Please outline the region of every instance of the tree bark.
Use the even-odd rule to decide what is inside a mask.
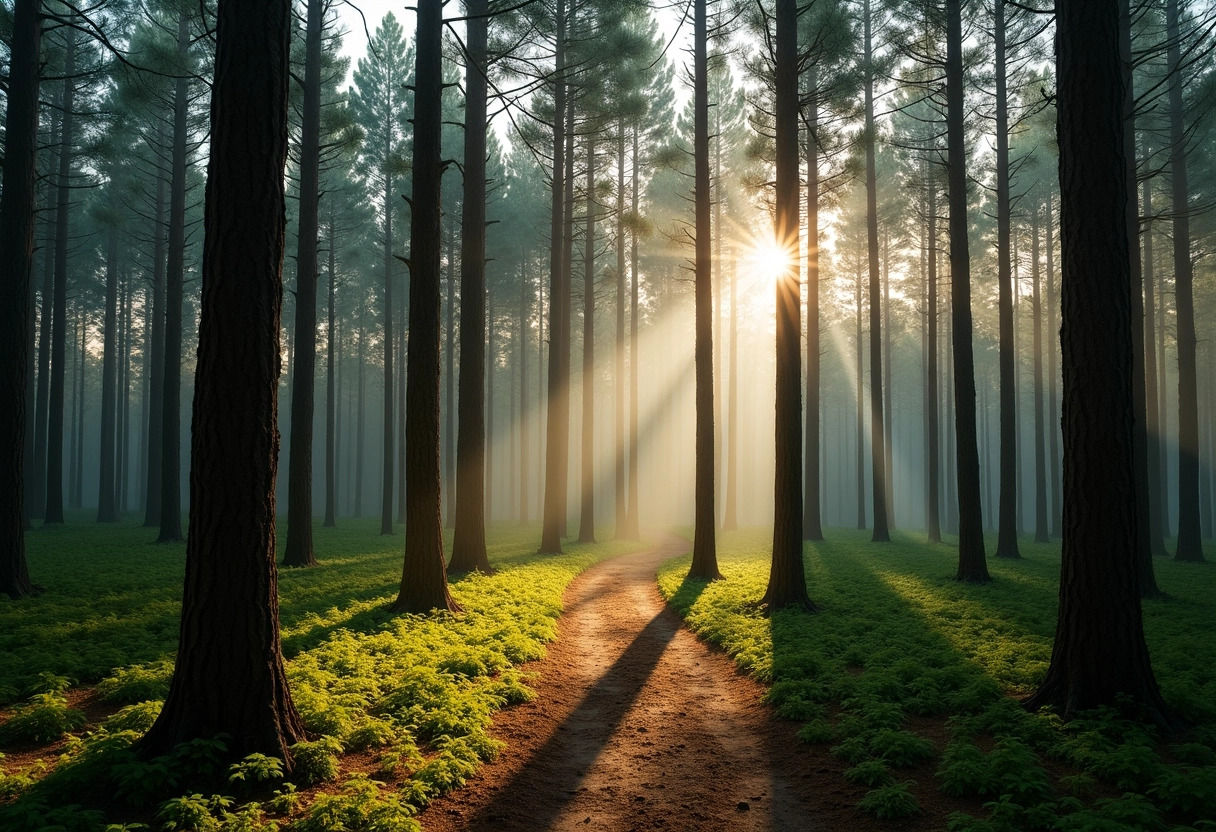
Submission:
[[[545,439],[545,468],[542,536],[539,549],[541,554],[558,554],[562,552],[561,541],[565,528],[565,486],[563,445],[567,442],[568,412],[568,381],[562,374],[563,330],[569,305],[566,295],[563,264],[565,200],[565,132],[567,101],[565,54],[567,19],[565,0],[557,0],[554,79],[553,155],[551,181],[549,353],[547,391],[547,421]]]
[[[594,139],[589,136],[587,141],[586,184],[586,207],[584,247],[583,328],[581,393],[582,397],[580,487],[580,519],[578,543],[595,543],[594,526],[595,522],[594,395],[595,355],[595,191],[596,151]]]
[[[392,607],[395,612],[424,613],[437,609],[460,611],[447,588],[442,537],[439,426],[441,227],[441,194],[442,0],[420,0],[417,17],[413,162],[410,240],[410,288],[406,402],[407,412],[406,546],[400,592]]]
[[[1018,528],[1017,401],[1015,374],[1016,357],[1013,302],[1014,289],[1010,255],[1011,241],[1010,216],[1008,121],[1007,109],[1005,0],[994,0],[994,15],[996,91],[996,151],[998,254],[999,359],[1000,377],[1000,477],[997,558],[1020,559],[1017,535]]]
[[[629,356],[630,388],[629,399],[628,502],[624,538],[632,541],[640,538],[638,448],[639,412],[638,402],[640,361],[639,344],[639,267],[638,236],[635,228],[630,239],[630,338]],[[639,158],[639,126],[635,123],[632,128],[631,203],[631,215],[636,218],[639,214]]]
[[[29,370],[30,324],[32,305],[30,286],[34,246],[34,213],[36,194],[36,165],[38,145],[38,107],[41,30],[38,0],[16,0],[11,21],[13,41],[10,55],[5,122],[3,188],[0,197],[0,391],[0,592],[14,599],[33,594],[25,553],[25,464]]]
[[[1199,516],[1199,451],[1196,356],[1197,345],[1193,293],[1193,267],[1191,251],[1188,164],[1183,109],[1179,22],[1179,0],[1167,0],[1166,9],[1169,73],[1168,94],[1170,117],[1170,158],[1173,223],[1173,253],[1175,280],[1178,368],[1178,533],[1175,560],[1182,562],[1204,562]]]
[[[65,80],[61,104],[60,145],[58,163],[54,283],[53,294],[51,340],[51,369],[48,411],[46,495],[44,507],[44,524],[60,524],[64,523],[63,502],[63,459],[66,359],[67,258],[71,191],[70,181],[74,136],[74,119],[76,32],[70,28],[66,30]]]
[[[47,458],[50,363],[56,240],[56,210],[58,190],[49,174],[45,179],[47,185],[46,202],[44,208],[44,232],[42,249],[43,271],[39,316],[37,380],[35,390],[33,432],[34,437],[32,457],[27,461],[28,479],[26,498],[31,518],[44,518],[47,492]],[[58,166],[57,156],[61,141],[60,135],[61,123],[59,110],[51,112],[52,123],[47,170],[56,170]]]
[[[108,232],[105,295],[105,314],[103,338],[102,399],[101,405],[98,509],[97,522],[117,522],[115,446],[117,428],[116,423],[118,414],[116,404],[117,394],[119,349],[118,314],[118,231],[112,227]]]
[[[876,193],[875,140],[876,128],[874,122],[871,17],[870,0],[863,0],[864,81],[863,86],[865,115],[864,135],[866,175],[869,331],[870,351],[870,429],[872,496],[874,520],[872,542],[889,542],[887,506],[887,481],[882,378],[882,316]]]
[[[528,423],[529,419],[527,382],[529,369],[528,362],[528,338],[530,307],[528,287],[529,283],[526,270],[528,256],[526,251],[522,251],[520,263],[519,332],[519,411],[520,417],[518,422],[519,440],[519,524],[525,527],[530,521],[530,455]]]
[[[949,170],[951,297],[952,316],[951,325],[954,372],[955,428],[959,531],[959,565],[956,580],[969,582],[985,582],[989,580],[985,556],[980,495],[976,421],[976,398],[973,357],[970,271],[968,241],[962,47],[960,0],[947,0],[947,58],[946,62],[948,166]]]
[[[166,283],[165,357],[164,364],[162,422],[160,529],[157,542],[178,542],[182,540],[180,479],[181,475],[180,425],[185,237],[185,228],[189,83],[183,76],[175,81],[173,136]],[[184,69],[190,38],[187,13],[184,6],[179,14],[177,28],[177,59]]]
[[[801,441],[800,297],[798,256],[799,246],[799,176],[797,37],[797,0],[776,0],[775,67],[776,198],[775,239],[779,248],[788,254],[786,270],[776,281],[776,382],[774,516],[773,549],[768,586],[761,602],[771,612],[791,605],[812,612],[816,609],[808,597],[803,563]]]
[[[817,67],[813,65],[807,69],[810,99],[807,108],[806,184],[807,236],[806,343],[804,451],[803,540],[823,541],[820,480],[821,474],[820,415],[821,365],[819,242],[819,159],[818,132],[819,112]],[[728,516],[734,529],[735,456],[737,452],[735,399],[737,394],[735,374],[737,368],[735,276],[732,271],[731,296],[731,358],[730,407],[731,443],[728,452]]]
[[[392,213],[395,207],[392,198],[392,177],[386,161],[383,210],[384,214],[384,243],[383,262],[384,270],[382,323],[383,369],[383,395],[381,505],[381,535],[391,535],[393,530],[394,464],[393,455],[394,433],[393,411],[394,407],[393,394],[394,383],[393,360],[393,345],[394,341],[392,300],[393,264],[392,248],[393,244]],[[439,239],[437,235],[435,243],[438,251]]]
[[[1053,232],[1055,221],[1050,190],[1047,196],[1045,230],[1046,234],[1047,300],[1047,312],[1049,332],[1048,345],[1048,371],[1049,375],[1048,392],[1051,495],[1050,533],[1053,538],[1059,538],[1062,515],[1061,466],[1059,448],[1060,425],[1057,386],[1059,370],[1056,348],[1059,343],[1059,329],[1056,322],[1055,255]]]
[[[695,228],[694,279],[695,317],[695,432],[694,541],[689,577],[713,581],[721,578],[716,555],[714,380],[713,325],[714,311],[711,281],[713,277],[711,211],[712,196],[710,175],[707,34],[706,0],[694,0],[694,180]],[[794,233],[793,257],[797,258],[797,112],[791,117],[794,133],[793,155]],[[783,464],[783,449],[780,444],[782,391],[778,386],[778,470]],[[800,514],[794,523],[799,560],[801,552]],[[782,522],[779,508],[777,536],[789,533]],[[782,323],[778,310],[778,341],[780,346]],[[782,498],[780,480],[777,489],[778,506]],[[781,245],[788,244],[788,236],[778,236]]]
[[[625,366],[626,277],[625,219],[625,144],[626,126],[622,116],[618,121],[617,147],[616,266],[615,284],[616,302],[614,373],[614,519],[615,538],[621,539],[625,527],[627,508],[626,502],[625,389],[627,384]]]
[[[927,354],[926,361],[927,389],[925,399],[927,426],[926,462],[927,474],[926,505],[927,518],[926,523],[928,543],[941,543],[940,500],[940,439],[941,435],[939,401],[938,311],[939,307],[937,263],[937,183],[930,178],[928,185],[928,202],[927,219],[928,231],[927,254]]]
[[[1143,214],[1146,218],[1143,234],[1143,258],[1142,277],[1144,285],[1144,363],[1146,394],[1146,427],[1148,439],[1149,532],[1150,552],[1155,556],[1166,556],[1163,529],[1166,506],[1162,495],[1163,479],[1162,465],[1165,453],[1161,416],[1158,365],[1159,360],[1156,329],[1157,303],[1154,269],[1152,202],[1151,180],[1146,178],[1143,188]]]
[[[143,525],[148,528],[160,527],[162,470],[165,340],[165,304],[166,300],[165,261],[166,225],[164,213],[166,180],[163,170],[158,167],[155,204],[152,281],[150,309],[146,310],[145,328],[151,333],[146,348],[150,354],[148,364],[148,402],[145,471],[145,517]],[[158,128],[158,149],[165,145],[163,122]]]
[[[336,527],[337,485],[336,456],[337,429],[336,422],[335,375],[335,362],[338,357],[338,345],[336,335],[336,238],[335,230],[336,216],[331,202],[328,221],[328,289],[326,341],[326,406],[325,509],[323,528]]]
[[[306,53],[300,143],[300,181],[294,335],[295,351],[290,420],[287,535],[283,566],[308,567],[317,564],[313,549],[312,514],[312,453],[314,421],[319,221],[319,192],[322,25],[322,0],[307,0],[305,47]]]
[[[1171,718],[1157,688],[1143,636],[1136,564],[1137,522],[1133,442],[1134,416],[1131,295],[1128,229],[1125,207],[1128,194],[1124,139],[1124,89],[1119,48],[1119,0],[1063,0],[1057,6],[1057,131],[1060,149],[1062,278],[1062,330],[1065,504],[1059,614],[1051,662],[1041,687],[1026,703],[1028,708],[1051,707],[1066,718],[1091,708],[1120,705],[1120,697],[1128,696],[1153,719],[1168,726]]]
[[[488,0],[467,0],[466,70],[465,77],[464,183],[462,210],[460,359],[455,527],[449,572],[491,571],[486,552],[486,502],[487,426],[485,414],[487,333],[486,310],[486,131]]]
[[[222,0],[218,7],[205,220],[201,316],[192,431],[191,506],[179,651],[165,707],[137,747],[145,757],[166,753],[181,742],[227,734],[227,756],[238,759],[255,752],[283,758],[291,771],[290,745],[305,738],[303,724],[292,703],[280,650],[275,553],[275,481],[278,449],[277,412],[282,285],[281,270],[285,240],[284,169],[287,153],[287,94],[291,6],[286,0],[253,4]]]
[[[1042,302],[1040,280],[1038,208],[1037,204],[1032,207],[1031,225],[1032,237],[1032,269],[1033,364],[1034,447],[1035,463],[1035,543],[1049,543],[1049,533],[1047,513],[1047,491],[1045,459],[1045,422],[1043,414],[1044,398],[1042,349]]]
[[[445,490],[445,510],[447,527],[454,527],[456,515],[456,457],[455,446],[456,392],[457,378],[455,370],[456,336],[455,314],[456,294],[456,267],[454,221],[448,221],[446,234],[447,260],[445,339],[446,343],[444,376],[445,380],[444,389],[445,396],[443,442],[443,483]]]

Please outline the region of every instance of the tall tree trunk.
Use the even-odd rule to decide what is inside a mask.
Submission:
[[[1156,325],[1157,307],[1157,291],[1155,286],[1151,178],[1146,178],[1143,188],[1143,214],[1146,218],[1143,235],[1143,260],[1142,277],[1144,285],[1144,364],[1146,395],[1146,426],[1148,442],[1149,526],[1149,541],[1152,555],[1166,556],[1163,528],[1166,507],[1162,493],[1164,448],[1159,389],[1163,376],[1159,381]]]
[[[69,507],[75,509],[82,508],[82,484],[83,428],[87,331],[87,320],[82,303],[76,303],[74,332],[78,334],[79,351],[75,355],[73,371],[74,375],[71,418],[72,422],[72,436],[69,466]]]
[[[716,556],[715,461],[713,316],[712,278],[713,274],[711,212],[712,195],[710,175],[707,34],[706,0],[694,0],[694,168],[695,236],[694,272],[695,323],[695,501],[693,553],[688,577],[709,580],[721,579]],[[794,194],[797,199],[797,125],[795,112],[791,122],[794,126]],[[778,509],[778,523],[784,527],[775,530],[775,535],[788,534]],[[797,223],[794,219],[794,257],[797,251]],[[778,412],[780,416],[782,391],[778,388]],[[778,447],[778,468],[782,465],[780,445]],[[799,528],[797,543],[800,556],[801,536]],[[788,238],[779,236],[780,244],[788,244]],[[778,507],[783,498],[778,487]],[[778,328],[782,325],[779,309]]]
[[[116,422],[118,414],[116,405],[118,378],[119,345],[118,318],[118,230],[111,228],[108,233],[105,296],[106,303],[103,338],[102,392],[99,447],[100,451],[98,505],[97,522],[117,522],[115,446],[117,430]]]
[[[406,507],[406,499],[404,486],[406,465],[405,446],[405,433],[406,429],[405,406],[406,357],[408,337],[408,330],[398,336],[397,343],[396,366],[397,370],[396,383],[396,499],[396,521],[401,524],[405,523]],[[405,290],[398,293],[399,298],[397,310],[398,320],[403,325],[408,319],[407,299]]]
[[[893,445],[893,386],[890,312],[890,274],[889,229],[884,229],[883,242],[883,324],[884,428],[884,442],[885,502],[889,528],[895,527],[895,508],[894,497],[895,479]]]
[[[336,445],[337,439],[335,387],[335,361],[337,357],[336,320],[336,255],[335,212],[331,201],[328,222],[328,290],[326,340],[326,419],[325,496],[324,528],[336,527],[337,483],[336,460]]]
[[[1147,396],[1144,315],[1144,286],[1140,247],[1135,130],[1135,105],[1130,0],[1119,0],[1120,57],[1124,92],[1123,146],[1125,150],[1126,180],[1125,214],[1131,286],[1132,346],[1132,385],[1134,416],[1133,434],[1135,505],[1137,516],[1136,559],[1141,597],[1159,597],[1161,592],[1156,582],[1152,564],[1151,517],[1151,496],[1149,467],[1148,400]]]
[[[410,244],[409,344],[407,362],[407,479],[405,485],[407,497],[406,547],[400,592],[392,607],[396,612],[424,613],[433,609],[460,610],[447,589],[442,536],[439,427],[440,359],[441,194],[442,0],[420,0],[417,15],[414,127]]]
[[[803,540],[823,541],[821,510],[821,449],[820,440],[821,364],[819,246],[819,164],[818,131],[819,111],[817,66],[808,67],[809,100],[806,115],[807,130],[806,161],[807,165],[806,198],[807,222],[807,267],[805,405],[803,480]],[[736,373],[736,296],[735,276],[732,270],[731,297],[731,361],[730,412],[731,444],[728,451],[729,461],[727,512],[731,522],[730,529],[735,527],[734,508],[737,442],[735,397],[737,393]]]
[[[282,288],[281,269],[285,241],[284,170],[287,153],[287,96],[291,5],[285,1],[250,4],[224,0],[218,5],[202,279],[202,301],[192,429],[191,504],[179,652],[164,709],[138,746],[144,757],[166,753],[181,742],[227,734],[226,754],[236,759],[255,752],[282,758],[291,772],[290,745],[305,738],[303,723],[292,704],[280,650],[275,553],[275,482],[278,450],[277,409]]]
[[[948,159],[950,208],[951,321],[954,373],[955,427],[959,530],[959,564],[957,580],[971,582],[989,581],[984,549],[976,427],[976,398],[973,354],[970,273],[968,241],[962,52],[962,41],[960,0],[947,0],[947,58],[946,62]]]
[[[567,379],[562,374],[564,311],[568,311],[563,264],[563,250],[565,203],[566,138],[565,133],[567,101],[565,51],[567,21],[566,0],[557,0],[554,81],[553,153],[551,182],[549,354],[548,371],[543,518],[542,536],[539,549],[541,554],[558,554],[562,552],[561,541],[565,527],[565,484],[563,447],[567,441],[568,413]]]
[[[584,244],[583,328],[581,391],[582,395],[580,487],[580,518],[578,543],[595,543],[594,525],[595,521],[594,421],[595,333],[595,192],[596,150],[594,141],[590,136],[587,142],[586,185],[586,210]]]
[[[1168,92],[1170,116],[1170,164],[1171,172],[1178,367],[1178,501],[1179,509],[1176,560],[1182,562],[1203,562],[1199,513],[1199,453],[1196,354],[1197,341],[1193,297],[1193,265],[1191,257],[1188,172],[1188,164],[1182,100],[1183,69],[1180,55],[1179,0],[1167,0],[1166,7],[1169,73]]]
[[[53,305],[56,240],[56,212],[58,189],[48,173],[45,179],[47,184],[46,201],[44,208],[44,232],[42,250],[43,272],[39,316],[37,381],[35,391],[33,431],[34,436],[33,455],[27,462],[29,472],[26,496],[31,518],[44,518],[47,492],[47,441],[51,340],[53,325]],[[47,170],[57,170],[61,138],[61,122],[59,109],[51,113],[52,124]]]
[[[1055,223],[1050,190],[1047,195],[1046,216],[1047,315],[1049,332],[1048,345],[1048,365],[1049,373],[1048,394],[1051,495],[1050,532],[1052,537],[1059,538],[1062,512],[1061,467],[1059,445],[1060,423],[1057,390],[1059,371],[1056,348],[1059,343],[1059,330],[1056,317],[1055,260],[1053,231]]]
[[[365,438],[364,434],[365,424],[365,378],[366,302],[360,298],[357,358],[357,395],[355,464],[354,479],[354,518],[361,518],[363,513],[364,452]]]
[[[119,273],[120,283],[118,332],[118,375],[117,390],[119,397],[117,408],[116,467],[115,471],[117,511],[121,515],[128,510],[130,383],[130,330],[131,310],[129,270]]]
[[[797,0],[777,0],[775,10],[775,67],[776,205],[774,236],[779,249],[787,253],[786,270],[776,281],[776,386],[774,512],[773,550],[768,585],[762,602],[770,612],[792,605],[812,612],[815,608],[808,596],[803,563],[801,441],[800,297],[798,256],[799,248],[799,196]]]
[[[863,132],[865,149],[867,221],[869,331],[870,351],[870,404],[872,491],[874,522],[872,542],[889,542],[887,503],[887,481],[882,378],[882,317],[877,210],[875,156],[876,133],[873,98],[874,74],[872,62],[871,8],[870,0],[863,0],[864,93],[865,123]]]
[[[466,72],[465,77],[464,184],[462,210],[461,285],[461,326],[455,527],[451,560],[449,572],[491,571],[486,552],[485,526],[488,512],[486,507],[487,423],[485,414],[487,333],[486,310],[486,132],[488,0],[467,0]]]
[[[1017,536],[1018,526],[1018,451],[1015,326],[1014,321],[1014,289],[1010,255],[1011,241],[1010,216],[1008,119],[1007,109],[1005,0],[994,0],[994,17],[996,89],[996,166],[997,190],[999,346],[1000,390],[1000,502],[996,556],[1000,558],[1020,558]],[[956,227],[952,224],[952,237]]]
[[[382,327],[383,365],[383,394],[381,506],[381,535],[391,535],[393,530],[394,465],[393,454],[394,432],[393,411],[394,407],[393,394],[394,383],[393,360],[394,331],[392,302],[393,264],[392,246],[393,242],[392,213],[395,207],[392,197],[392,178],[386,164],[383,207],[384,215],[384,247],[383,260],[384,270]],[[437,235],[435,243],[437,250],[440,239]]]
[[[863,531],[867,526],[867,515],[865,503],[865,443],[863,438],[865,425],[864,386],[863,308],[861,262],[859,256],[855,278],[855,370],[856,392],[855,432],[856,440],[855,454],[856,504],[856,528]]]
[[[64,88],[61,102],[60,147],[58,157],[55,254],[55,262],[50,353],[51,361],[48,412],[46,498],[44,506],[44,523],[59,524],[64,523],[63,502],[63,458],[66,355],[67,255],[71,190],[70,180],[74,138],[74,119],[76,32],[69,27],[66,31],[66,49],[64,69]]]
[[[1032,266],[1033,366],[1034,444],[1035,464],[1035,543],[1046,543],[1050,540],[1047,513],[1047,491],[1045,459],[1045,422],[1043,413],[1044,397],[1042,349],[1042,302],[1040,281],[1038,205],[1032,207],[1031,221],[1032,239]]]
[[[177,542],[182,540],[181,519],[181,456],[180,443],[181,375],[183,329],[183,297],[185,242],[185,228],[189,83],[185,77],[175,80],[174,115],[166,284],[165,352],[162,407],[161,494],[160,529],[157,542]],[[179,62],[184,68],[190,41],[187,11],[183,6],[177,22],[177,56]]]
[[[939,401],[938,312],[939,308],[937,262],[937,209],[937,183],[930,178],[928,185],[928,202],[927,219],[928,231],[927,254],[927,297],[926,310],[927,320],[926,395],[927,440],[925,457],[927,472],[926,507],[927,516],[926,525],[928,542],[941,543],[940,505],[940,439],[941,435]]]
[[[639,408],[638,404],[640,359],[639,344],[639,266],[638,235],[635,228],[630,239],[630,338],[629,357],[630,386],[629,399],[628,501],[624,538],[634,540],[639,539],[639,457],[638,450]],[[639,179],[640,175],[639,128],[636,123],[632,126],[631,205],[631,215],[636,218],[639,210]]]
[[[737,262],[732,256],[731,263],[730,288],[730,344],[729,353],[730,373],[728,387],[728,422],[730,429],[727,439],[727,465],[724,518],[723,529],[728,532],[738,528],[737,492],[738,488],[738,449],[739,431],[735,428],[738,424],[738,329]],[[820,490],[816,481],[815,493],[819,494]],[[819,513],[817,507],[814,516],[818,521]],[[807,533],[804,526],[804,540]],[[811,539],[822,539],[822,531],[820,537]],[[817,499],[815,505],[820,505]],[[818,465],[818,451],[816,457]]]
[[[560,502],[561,537],[568,537],[570,453],[570,395],[572,371],[573,263],[574,220],[575,102],[571,95],[566,109],[564,194],[563,201],[564,210],[562,250],[562,273],[564,302],[562,307],[563,325],[560,331],[561,339],[561,370],[565,400],[566,417],[561,424],[563,439],[559,445],[560,463],[558,471],[561,483],[558,491]],[[572,2],[572,21],[574,7]]]
[[[488,437],[492,438],[495,432],[494,405],[494,373],[496,366],[497,349],[495,343],[496,334],[493,298],[487,288],[485,299],[488,323],[487,332],[487,347],[489,359],[486,364],[485,382],[486,396],[486,424]],[[493,496],[494,444],[491,440],[487,445],[485,457],[485,516],[489,522],[493,517]]]
[[[456,270],[454,221],[448,221],[446,234],[447,262],[445,338],[446,342],[444,375],[445,381],[445,394],[443,442],[443,483],[446,490],[445,512],[447,527],[454,527],[456,515],[456,457],[455,446],[456,392],[457,378],[455,370],[456,337],[455,332]]]
[[[158,164],[153,233],[153,263],[150,308],[145,309],[145,329],[150,333],[145,348],[149,352],[147,385],[148,391],[147,424],[144,495],[145,511],[144,527],[159,528],[161,516],[161,497],[163,436],[164,416],[165,310],[166,297],[165,274],[165,246],[166,240],[165,201],[166,177]],[[163,149],[165,142],[163,122],[158,125],[157,150]]]
[[[521,252],[520,268],[521,266],[518,327],[519,331],[519,418],[517,426],[519,435],[519,524],[525,527],[530,521],[530,455],[528,423],[529,419],[527,382],[529,369],[528,362],[528,337],[530,310],[528,287],[529,283],[526,270],[527,252]]]
[[[1170,510],[1170,487],[1168,474],[1169,428],[1167,382],[1167,356],[1166,352],[1167,332],[1167,313],[1166,306],[1167,294],[1163,277],[1158,307],[1157,329],[1158,341],[1158,376],[1160,385],[1158,402],[1160,410],[1159,422],[1160,428],[1161,452],[1160,456],[1161,468],[1160,478],[1162,511],[1161,515],[1162,533],[1163,538],[1171,537]]]
[[[1027,703],[1027,708],[1051,707],[1067,718],[1090,708],[1118,705],[1125,695],[1161,723],[1169,724],[1169,716],[1154,679],[1143,635],[1136,565],[1137,521],[1133,450],[1134,411],[1131,296],[1128,229],[1125,205],[1128,195],[1124,156],[1124,92],[1119,47],[1119,0],[1062,0],[1057,7],[1057,131],[1060,147],[1064,413],[1064,533],[1059,615],[1050,666],[1038,691]]]
[[[33,594],[25,555],[25,466],[29,369],[30,325],[32,306],[30,286],[34,246],[34,218],[38,137],[38,107],[41,30],[38,0],[16,0],[11,20],[13,41],[10,55],[5,125],[3,189],[0,193],[0,357],[0,452],[0,539],[0,592],[14,599]]]
[[[319,221],[320,93],[323,13],[322,0],[307,0],[305,47],[306,53],[300,143],[300,181],[295,308],[295,372],[292,378],[288,488],[287,538],[283,566],[302,567],[317,565],[313,547],[312,514],[312,454],[314,422]]]
[[[616,311],[614,375],[614,533],[616,538],[621,539],[626,520],[625,463],[626,456],[625,441],[625,317],[626,297],[625,246],[625,122],[622,116],[618,121],[617,147],[616,266],[615,284],[616,296]]]

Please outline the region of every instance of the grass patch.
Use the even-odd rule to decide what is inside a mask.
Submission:
[[[0,736],[31,724],[45,741],[68,735],[50,771],[0,769],[0,828],[16,831],[57,825],[69,829],[105,829],[110,819],[152,819],[152,828],[267,831],[281,827],[311,830],[416,829],[412,815],[436,796],[459,786],[501,747],[487,732],[494,710],[533,696],[516,664],[541,657],[554,637],[564,589],[578,573],[602,558],[634,549],[636,544],[569,545],[559,558],[534,555],[538,529],[494,529],[489,555],[497,574],[463,576],[452,583],[452,593],[466,611],[463,615],[398,616],[387,612],[399,582],[402,554],[400,537],[380,538],[372,522],[345,521],[341,529],[315,529],[320,568],[280,571],[281,614],[288,676],[294,700],[312,737],[295,748],[298,785],[327,784],[315,795],[282,781],[277,761],[256,755],[229,766],[222,737],[181,746],[168,756],[145,762],[136,759],[129,747],[154,720],[171,671],[180,601],[183,548],[146,545],[147,531],[134,527],[36,530],[30,570],[48,591],[31,601],[0,603],[0,680],[17,695],[50,684],[0,726]],[[65,677],[96,683],[101,700],[126,707],[84,734],[62,696]],[[42,653],[22,644],[53,620],[64,643],[42,638]],[[345,760],[349,752],[359,752],[355,770]],[[142,579],[135,587],[123,584],[136,572]],[[80,633],[101,634],[92,646]],[[56,586],[58,576],[75,576]]]
[[[1169,828],[1202,828],[1216,810],[1216,568],[1156,560],[1157,579],[1170,598],[1144,603],[1145,632],[1160,685],[1171,704],[1199,727],[1167,753],[1154,732],[1105,710],[1065,726],[1048,714],[1028,714],[1009,696],[1031,692],[1047,670],[1056,618],[1059,546],[1022,543],[1023,561],[988,561],[994,582],[980,587],[953,581],[957,554],[952,547],[926,545],[913,535],[897,534],[892,545],[871,545],[868,533],[834,530],[826,543],[807,544],[804,557],[811,597],[823,610],[816,615],[786,610],[765,618],[754,606],[766,588],[771,543],[767,531],[743,531],[719,536],[719,564],[727,580],[710,584],[685,579],[689,558],[666,563],[658,575],[659,591],[701,637],[719,646],[769,688],[767,696],[779,716],[805,722],[798,735],[809,744],[822,745],[850,764],[848,780],[875,787],[860,807],[880,818],[904,817],[918,810],[908,782],[897,782],[889,770],[936,761],[936,785],[948,796],[985,801],[982,817],[952,816],[950,829],[1123,829],[1150,822]],[[910,729],[913,716],[935,718],[954,738],[942,749]],[[1063,766],[1073,774],[1049,774]]]

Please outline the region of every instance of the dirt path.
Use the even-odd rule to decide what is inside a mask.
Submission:
[[[789,830],[842,828],[857,817],[844,808],[854,801],[829,792],[850,790],[837,773],[819,769],[794,737],[795,725],[774,720],[760,700],[761,686],[738,673],[732,661],[698,641],[663,603],[654,585],[658,564],[690,550],[687,540],[671,537],[655,549],[606,561],[583,574],[568,587],[558,641],[549,648],[548,656],[526,668],[539,673],[536,701],[499,713],[493,732],[510,744],[507,750],[468,785],[433,804],[420,819],[428,832],[580,830]]]

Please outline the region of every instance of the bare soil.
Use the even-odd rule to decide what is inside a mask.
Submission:
[[[659,563],[689,551],[689,541],[672,537],[653,549],[603,562],[580,576],[568,588],[557,640],[543,660],[530,664],[538,699],[497,714],[494,733],[509,744],[507,750],[466,786],[434,802],[420,818],[427,832],[581,830],[833,830],[864,825],[890,829],[861,815],[854,807],[864,792],[841,779],[842,764],[824,753],[814,754],[794,737],[798,724],[773,719],[771,709],[760,701],[764,688],[738,671],[730,658],[699,641],[663,602],[654,583]]]

